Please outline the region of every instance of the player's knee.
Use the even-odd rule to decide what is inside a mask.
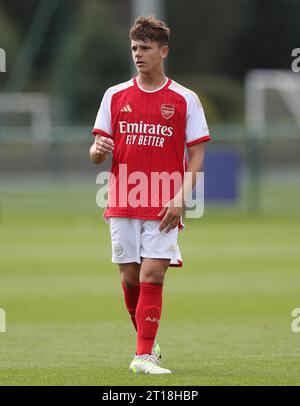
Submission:
[[[138,286],[140,282],[138,278],[135,278],[131,276],[122,275],[122,281],[128,289],[137,287]]]
[[[155,272],[147,271],[142,274],[140,280],[141,283],[146,283],[159,284],[163,284],[164,280],[164,272]]]
[[[119,269],[122,281],[125,286],[130,289],[130,288],[134,288],[138,286],[140,282],[139,279],[139,271],[136,267],[132,266],[130,266],[126,264],[127,265],[119,265]]]

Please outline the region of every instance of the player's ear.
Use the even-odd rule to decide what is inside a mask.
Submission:
[[[168,55],[169,51],[169,49],[168,45],[162,45],[161,48],[161,56],[164,60]]]

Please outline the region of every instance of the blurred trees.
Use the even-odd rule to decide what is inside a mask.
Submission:
[[[24,90],[49,92],[53,96],[55,111],[55,123],[80,122],[94,120],[95,116],[105,89],[115,83],[127,80],[130,72],[128,29],[128,21],[120,21],[119,7],[122,9],[120,0],[113,2],[106,0],[61,0],[47,30],[46,34],[32,67],[29,79]],[[0,47],[5,48],[15,63],[16,50],[20,50],[30,30],[39,3],[44,0],[30,0],[20,4],[15,0],[3,0],[3,11],[0,15]],[[2,77],[4,82],[9,78],[10,70]]]
[[[291,50],[299,45],[300,37],[300,26],[299,22],[300,10],[300,1],[296,0],[225,0],[191,0],[184,2],[177,0],[166,0],[168,23],[173,28],[171,46],[175,49],[170,54],[170,69],[178,74],[202,72],[203,73],[221,73],[237,79],[243,79],[246,72],[254,68],[277,68],[290,69],[291,59]]]
[[[105,1],[89,1],[80,3],[76,14],[72,22],[72,29],[69,36],[65,56],[61,62],[60,69],[64,70],[68,60],[69,74],[65,79],[70,82],[68,87],[71,92],[68,103],[72,107],[71,116],[73,119],[77,117],[84,119],[94,120],[95,116],[95,109],[98,109],[104,92],[108,87],[123,81],[128,80],[130,64],[129,61],[129,45],[127,28],[123,28],[118,22],[115,16],[111,2]],[[64,83],[61,83],[59,89],[64,89]],[[91,112],[91,105],[93,108]]]

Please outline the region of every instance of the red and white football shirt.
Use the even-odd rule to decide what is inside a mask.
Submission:
[[[112,138],[115,146],[113,154],[111,173],[108,189],[108,205],[104,213],[104,217],[125,217],[152,220],[158,220],[157,215],[167,201],[173,198],[181,185],[184,173],[184,162],[185,148],[210,139],[209,133],[203,109],[198,97],[195,93],[168,78],[163,86],[154,91],[143,90],[139,85],[137,79],[134,78],[126,82],[109,88],[104,95],[96,120],[93,133]],[[158,175],[163,173],[170,175],[175,174],[176,182],[170,182],[170,193],[164,194],[163,182],[157,181]]]

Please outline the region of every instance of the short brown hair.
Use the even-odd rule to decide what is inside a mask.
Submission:
[[[140,15],[135,21],[130,31],[130,40],[140,40],[144,42],[152,41],[156,41],[162,45],[168,45],[170,37],[170,30],[166,23],[162,21],[158,20],[153,16],[144,17]]]

